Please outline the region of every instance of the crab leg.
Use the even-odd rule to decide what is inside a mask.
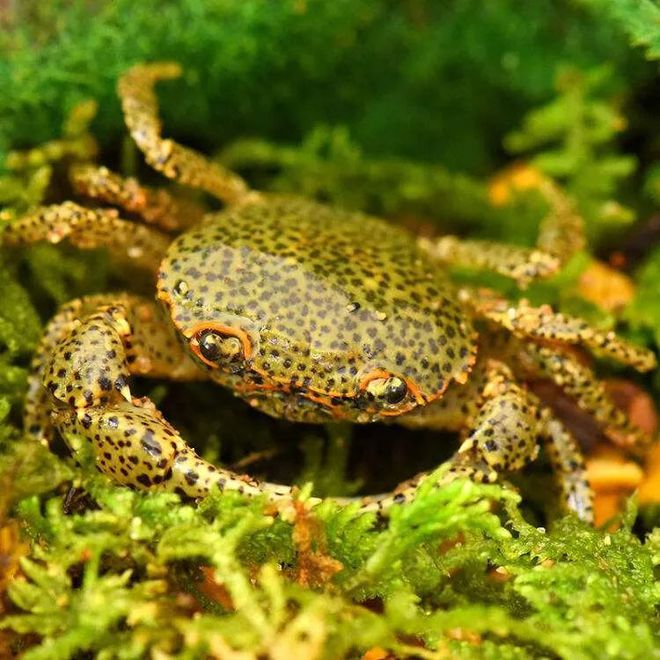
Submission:
[[[548,277],[559,270],[561,263],[559,258],[538,248],[528,248],[482,240],[464,240],[454,236],[448,235],[437,239],[419,238],[418,245],[434,259],[448,264],[492,271],[514,280],[523,288],[536,279]]]
[[[153,301],[131,294],[120,293],[89,296],[66,303],[50,321],[33,358],[24,411],[24,427],[34,436],[47,443],[52,435],[51,407],[53,395],[68,405],[76,405],[82,400],[85,404],[90,399],[106,404],[110,398],[109,393],[119,385],[125,399],[130,397],[128,390],[121,389],[130,375],[143,375],[153,377],[165,377],[172,380],[194,380],[203,378],[203,374],[182,350],[171,327],[161,319],[162,311]],[[79,358],[80,334],[89,344],[90,354]]]
[[[184,380],[200,377],[200,373],[156,320],[154,304],[126,293],[109,305],[107,296],[97,296],[77,301],[66,306],[49,325],[35,362],[37,376],[43,381],[40,391],[34,380],[30,385],[30,401],[27,406],[26,424],[32,433],[47,441],[51,432],[41,412],[47,399],[52,411],[52,422],[68,443],[72,434],[83,437],[92,445],[99,470],[119,483],[135,487],[174,491],[192,497],[204,496],[213,488],[238,491],[248,495],[266,494],[273,500],[291,496],[291,487],[258,482],[248,477],[215,467],[198,457],[149,400],[132,398],[128,380],[131,374],[166,375]],[[38,392],[48,392],[48,398]]]
[[[513,381],[513,377],[509,369],[502,363],[491,361],[489,367],[488,380],[482,393],[483,402],[473,424],[473,430],[459,448],[452,461],[453,466],[452,471],[457,474],[464,474],[479,481],[491,482],[496,481],[499,473],[520,470],[529,462],[535,459],[538,452],[537,440],[539,427],[539,413],[529,394]]]
[[[6,245],[25,245],[45,240],[55,244],[67,239],[75,246],[85,249],[100,247],[107,247],[112,253],[141,267],[155,271],[167,249],[170,239],[155,229],[121,219],[113,209],[90,209],[71,202],[64,203],[40,207],[8,225],[0,236],[0,241]]]
[[[576,402],[579,408],[589,413],[603,428],[609,438],[616,444],[629,449],[643,449],[652,441],[650,437],[632,424],[625,413],[614,404],[602,383],[596,377],[590,368],[568,354],[561,352],[555,347],[551,348],[537,345],[532,342],[527,342],[521,352],[522,364],[532,372],[538,373],[549,378]]]
[[[107,406],[94,406],[57,410],[54,415],[55,424],[66,440],[69,434],[84,437],[93,447],[98,469],[116,482],[137,488],[173,492],[189,497],[203,497],[215,488],[225,491],[235,491],[250,496],[266,495],[273,501],[292,499],[292,487],[257,481],[246,475],[241,475],[212,465],[198,456],[147,398],[127,400],[119,400]]]
[[[576,440],[559,420],[546,408],[541,408],[541,414],[543,421],[543,430],[542,437],[555,481],[561,493],[563,503],[567,510],[575,512],[582,521],[593,522],[593,493],[587,479],[585,462],[580,448]]]
[[[483,240],[464,240],[451,235],[433,239],[423,238],[419,239],[419,246],[434,259],[449,264],[493,271],[514,280],[522,287],[526,287],[530,282],[547,277],[558,271],[571,255],[584,247],[584,231],[582,218],[575,210],[569,198],[550,179],[542,178],[537,187],[550,206],[549,211],[540,223],[537,244],[533,249]]]
[[[592,327],[585,320],[554,312],[550,306],[533,307],[525,300],[515,303],[488,294],[476,296],[463,289],[461,295],[463,301],[473,306],[477,314],[508,330],[518,337],[569,344],[582,344],[595,353],[603,355],[643,372],[653,369],[658,364],[654,353],[648,349],[634,345],[619,337],[612,331],[601,331]]]
[[[79,194],[123,209],[128,212],[137,214],[146,222],[166,232],[178,231],[197,223],[204,213],[202,207],[189,200],[178,198],[162,189],[155,189],[143,186],[134,178],[124,178],[105,167],[86,164],[73,167],[70,173],[70,179],[74,189]]]
[[[154,89],[155,82],[179,77],[182,71],[180,66],[173,62],[156,63],[136,65],[127,71],[118,81],[118,93],[121,99],[126,123],[134,140],[151,166],[167,177],[206,191],[228,204],[233,204],[247,201],[252,197],[258,197],[257,193],[252,192],[242,178],[216,163],[209,160],[197,151],[184,147],[172,140],[162,138],[158,104]]]
[[[508,368],[503,363],[491,360],[488,367],[487,382],[482,392],[483,402],[472,424],[473,430],[449,462],[448,480],[464,477],[480,482],[490,483],[496,481],[501,473],[517,471],[535,458],[538,452],[538,438],[544,438],[551,448],[549,454],[558,475],[565,508],[573,511],[584,520],[591,520],[591,492],[585,476],[581,454],[577,445],[558,420],[552,418],[549,411],[539,408],[537,399],[517,384]],[[421,482],[428,477],[428,473],[423,473],[398,486],[391,494],[367,498],[362,501],[364,510],[382,511],[412,498]]]
[[[554,312],[549,306],[533,307],[523,300],[514,305],[501,298],[484,296],[477,298],[464,291],[464,300],[473,306],[477,314],[504,328],[520,339],[526,340],[518,353],[518,363],[531,374],[538,373],[549,378],[575,400],[579,407],[593,416],[604,428],[609,437],[617,444],[627,447],[644,447],[651,441],[643,432],[632,425],[625,414],[612,402],[607,393],[590,368],[571,356],[566,349],[571,345],[580,344],[595,352],[642,371],[647,371],[655,367],[656,359],[653,352],[625,341],[611,331],[604,332],[591,327],[586,321]],[[535,342],[553,342],[552,348]]]

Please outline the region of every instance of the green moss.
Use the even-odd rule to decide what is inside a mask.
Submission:
[[[612,1],[604,0],[581,0],[584,5],[592,7],[596,11],[616,24],[626,32],[632,44],[644,48],[649,59],[660,59],[660,34],[657,27],[660,20],[660,7],[652,0],[616,0]]]
[[[660,346],[660,250],[655,250],[650,255],[637,274],[638,287],[636,296],[626,311],[626,317],[635,330],[651,334],[656,346]]]
[[[99,100],[98,130],[107,143],[120,132],[121,120],[113,86],[119,74],[135,61],[177,57],[187,66],[186,93],[163,89],[167,125],[174,134],[208,146],[226,144],[232,137],[256,135],[273,139],[297,140],[321,121],[332,124],[345,123],[368,152],[416,158],[481,172],[490,169],[500,149],[500,140],[532,104],[552,95],[556,64],[565,62],[586,70],[608,60],[615,67],[617,80],[648,78],[654,72],[631,50],[617,28],[568,2],[501,0],[485,7],[479,0],[455,0],[439,3],[423,0],[395,3],[366,0],[295,0],[271,1],[193,0],[136,3],[129,0],[90,3],[79,0],[26,1],[13,5],[6,18],[10,28],[2,36],[5,55],[0,61],[1,100],[0,153],[12,146],[38,143],[54,137],[67,111],[83,98]]]
[[[64,512],[60,495],[37,499],[44,486],[31,472],[28,445],[10,468],[23,488],[16,512],[34,540],[31,557],[20,560],[25,579],[11,583],[8,594],[20,611],[4,619],[0,626],[21,633],[37,633],[43,640],[27,652],[26,658],[67,658],[82,650],[99,652],[104,657],[140,657],[147,649],[173,652],[186,643],[186,657],[199,657],[212,649],[229,648],[262,652],[277,645],[285,652],[324,650],[320,657],[332,658],[378,645],[404,655],[407,647],[402,638],[423,641],[427,648],[472,654],[524,651],[529,656],[645,658],[656,646],[658,589],[652,574],[658,561],[657,533],[643,544],[625,527],[607,535],[566,518],[549,533],[525,523],[516,510],[517,496],[501,488],[456,481],[443,489],[423,486],[415,503],[398,509],[386,529],[375,528],[373,517],[326,504],[294,523],[311,526],[316,543],[327,538],[326,554],[342,563],[334,578],[320,578],[315,590],[301,587],[295,561],[306,562],[304,550],[296,557],[295,528],[288,522],[264,513],[262,502],[215,495],[197,507],[180,503],[177,496],[139,493],[116,487],[84,468],[72,468],[50,457],[53,488],[61,479],[73,480],[85,498]],[[224,595],[219,601],[203,595],[201,566],[211,567]],[[467,636],[485,641],[484,648],[450,640],[459,627]],[[491,512],[491,502],[500,502],[502,518]],[[323,576],[322,562],[317,558],[318,575]]]

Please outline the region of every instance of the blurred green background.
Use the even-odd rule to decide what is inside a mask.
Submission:
[[[490,173],[502,160],[502,137],[519,124],[526,111],[553,97],[557,72],[566,67],[587,71],[605,66],[610,70],[609,93],[618,95],[636,122],[630,144],[657,114],[657,66],[644,60],[644,48],[630,48],[623,6],[634,3],[576,0],[500,0],[486,3],[475,0],[333,0],[246,0],[192,0],[153,2],[56,0],[48,3],[26,0],[6,4],[3,14],[0,115],[0,148],[33,145],[56,135],[65,113],[81,98],[96,98],[102,106],[96,127],[109,145],[123,130],[114,88],[118,75],[135,61],[175,58],[186,65],[186,90],[163,94],[164,113],[169,131],[210,148],[222,145],[237,137],[253,136],[295,142],[320,123],[346,125],[357,142],[370,155],[389,155],[442,164],[471,173]],[[648,160],[657,156],[658,137],[646,136],[650,141],[636,145]],[[643,23],[651,18],[631,13]]]

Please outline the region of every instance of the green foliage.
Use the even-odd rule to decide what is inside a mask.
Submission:
[[[584,74],[568,69],[561,71],[557,77],[558,96],[546,105],[531,112],[525,117],[522,128],[509,134],[505,141],[506,147],[514,154],[541,152],[534,155],[530,161],[543,172],[563,184],[577,202],[586,222],[590,237],[594,238],[618,225],[630,223],[634,217],[631,210],[620,205],[614,198],[620,180],[630,175],[636,166],[635,158],[614,151],[613,139],[625,126],[625,121],[611,101],[600,98],[611,76],[608,68],[599,68]]]
[[[450,651],[459,655],[475,653],[482,647],[455,640],[457,628],[474,641],[482,639],[484,654],[524,650],[526,656],[637,658],[653,653],[659,592],[652,576],[658,554],[655,534],[644,545],[626,527],[605,535],[568,518],[558,523],[550,533],[525,523],[515,508],[518,497],[500,487],[457,481],[439,489],[427,480],[415,502],[398,509],[387,528],[374,527],[374,517],[326,503],[312,514],[267,514],[260,501],[215,495],[198,506],[181,503],[174,495],[140,493],[113,486],[85,469],[67,467],[51,457],[56,473],[70,477],[94,504],[64,512],[60,496],[49,496],[41,503],[31,492],[43,492],[27,459],[12,466],[23,497],[15,511],[35,541],[31,557],[21,559],[22,578],[11,583],[8,594],[17,609],[0,623],[0,627],[20,633],[36,633],[42,641],[28,649],[24,658],[69,658],[81,651],[93,651],[101,657],[141,658],[145,652],[184,653],[183,658],[241,650],[256,656],[268,650],[276,657],[294,657],[297,652],[330,659],[380,646],[400,656],[419,653],[428,658]],[[307,524],[318,542],[328,539],[324,557],[340,561],[341,570],[332,579],[322,579],[315,590],[306,589],[296,561],[305,562],[305,550],[296,555],[296,528]],[[423,641],[427,651],[408,646],[402,639]],[[499,502],[505,525],[491,510],[492,502]]]
[[[660,8],[655,0],[580,0],[585,4],[617,24],[627,33],[632,45],[641,46],[646,50],[646,56],[650,59],[660,59]]]
[[[626,318],[634,329],[651,335],[656,346],[660,347],[660,250],[656,249],[648,258],[637,274],[638,287],[635,298],[626,310]]]
[[[660,163],[656,163],[653,167],[649,168],[644,185],[644,192],[656,205],[660,204]]]
[[[488,201],[486,188],[483,182],[469,176],[455,173],[439,165],[425,165],[417,162],[393,158],[369,159],[345,127],[320,126],[313,129],[303,140],[300,146],[286,146],[271,143],[262,139],[237,140],[221,151],[218,158],[226,166],[246,173],[258,186],[281,192],[294,192],[349,208],[365,210],[376,215],[388,217],[406,215],[429,219],[443,219],[443,228],[454,227],[467,231],[498,219]]]
[[[98,131],[109,145],[121,131],[121,119],[113,88],[118,75],[133,62],[175,57],[186,64],[186,81],[162,86],[168,130],[189,142],[218,147],[238,136],[253,135],[294,142],[320,122],[346,124],[367,153],[396,155],[436,162],[471,171],[489,172],[498,158],[501,138],[531,105],[551,95],[556,64],[565,63],[587,70],[607,60],[614,67],[616,79],[627,81],[649,78],[653,71],[629,49],[616,28],[567,0],[537,0],[532,3],[506,0],[490,3],[472,0],[386,2],[367,0],[244,0],[167,0],[160,2],[58,0],[45,4],[37,0],[13,3],[3,17],[7,28],[0,34],[0,85],[4,92],[0,100],[0,154],[12,146],[40,143],[55,136],[67,111],[83,98],[99,100]]]
[[[322,126],[307,135],[299,147],[275,145],[264,140],[239,140],[221,151],[219,158],[225,165],[244,172],[272,190],[298,193],[383,216],[414,216],[440,224],[443,231],[476,232],[507,240],[513,234],[519,242],[534,244],[538,221],[544,212],[544,204],[533,191],[512,200],[512,208],[496,208],[489,202],[487,186],[482,181],[437,165],[431,166],[399,159],[368,159],[346,128]],[[609,68],[597,68],[585,73],[563,68],[556,77],[557,96],[545,105],[532,110],[524,117],[521,127],[505,136],[504,144],[511,153],[527,155],[534,166],[563,185],[577,203],[584,218],[591,241],[597,243],[634,221],[634,212],[616,201],[617,189],[636,167],[636,158],[615,151],[614,139],[627,125],[611,89],[612,74]],[[651,194],[654,189],[652,181],[647,185]]]
[[[41,330],[41,323],[26,291],[16,280],[15,273],[7,264],[0,261],[0,287],[3,293],[3,301],[0,307],[0,395],[15,401],[20,397],[26,383],[27,373],[25,366],[26,357],[35,349]]]

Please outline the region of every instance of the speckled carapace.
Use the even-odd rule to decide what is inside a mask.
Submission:
[[[34,360],[25,411],[26,428],[47,443],[56,429],[67,439],[72,433],[86,438],[95,450],[98,468],[119,483],[200,497],[216,488],[288,501],[294,494],[289,486],[260,482],[212,465],[198,457],[149,400],[131,395],[131,375],[182,380],[207,379],[220,383],[253,406],[273,416],[296,421],[321,422],[335,419],[365,422],[384,420],[461,432],[463,442],[449,462],[446,478],[466,477],[489,482],[534,460],[541,442],[557,476],[563,504],[587,521],[592,518],[591,495],[579,446],[561,421],[527,386],[532,380],[547,379],[563,389],[581,409],[593,416],[613,442],[629,447],[649,441],[610,400],[602,384],[572,348],[578,345],[643,371],[655,367],[654,354],[544,306],[532,307],[524,300],[514,304],[490,292],[454,287],[447,266],[455,264],[493,270],[524,285],[555,272],[584,242],[581,220],[569,198],[548,178],[536,176],[536,186],[548,203],[548,215],[541,221],[537,246],[528,248],[447,237],[420,240],[389,222],[297,197],[265,194],[251,190],[241,178],[194,151],[162,137],[154,84],[180,75],[176,63],[133,66],[121,79],[118,87],[128,128],[149,164],[168,177],[211,193],[226,206],[213,214],[162,189],[154,190],[89,163],[71,170],[72,186],[79,195],[120,207],[139,219],[123,220],[114,209],[94,209],[70,201],[37,209],[11,224],[2,236],[5,245],[67,239],[81,248],[104,246],[116,255],[156,274],[158,303],[130,293],[94,295],[66,304],[50,322]],[[363,508],[382,511],[413,496],[425,473],[399,486],[393,493],[361,500]]]
[[[158,298],[167,304],[174,324],[211,377],[275,416],[317,422],[339,419],[367,422],[389,415],[398,415],[439,398],[452,378],[465,382],[477,348],[470,318],[462,314],[452,283],[418,249],[412,236],[402,230],[366,216],[340,211],[303,199],[265,196],[263,202],[220,212],[201,226],[178,237],[168,250],[158,275]]]

